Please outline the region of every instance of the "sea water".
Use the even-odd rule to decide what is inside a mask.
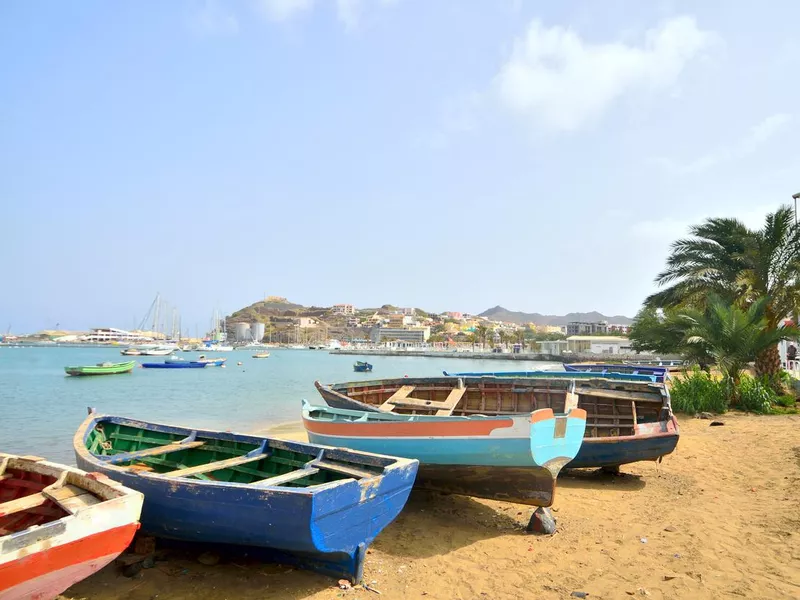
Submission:
[[[271,349],[268,359],[252,359],[253,351],[241,350],[207,355],[227,358],[226,368],[208,367],[201,369],[138,369],[141,362],[163,362],[164,357],[122,357],[118,347],[16,347],[0,346],[0,452],[38,455],[61,463],[74,464],[72,437],[91,406],[101,413],[194,427],[249,432],[300,419],[301,399],[323,404],[314,386],[315,379],[325,383],[409,376],[438,376],[441,372],[519,370],[530,370],[556,367],[554,363],[437,357],[338,355],[319,350]],[[63,367],[132,360],[137,360],[137,368],[130,374],[89,377],[68,377]],[[366,360],[375,366],[372,373],[354,373],[354,360]],[[196,359],[198,353],[176,353],[186,360]]]

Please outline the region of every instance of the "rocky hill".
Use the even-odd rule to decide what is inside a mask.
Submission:
[[[563,326],[572,321],[594,322],[599,321],[606,321],[612,324],[630,325],[633,321],[631,318],[620,315],[606,316],[596,311],[584,313],[580,312],[569,313],[563,316],[551,315],[545,315],[538,313],[526,313],[519,311],[511,311],[498,305],[483,312],[479,315],[490,319],[515,323],[519,324],[530,323],[541,325]]]

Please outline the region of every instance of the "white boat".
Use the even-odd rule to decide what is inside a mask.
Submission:
[[[144,356],[166,356],[171,354],[178,348],[173,345],[158,345],[158,346],[147,348],[140,348],[140,354]]]
[[[233,346],[222,345],[212,344],[213,345],[203,346],[200,351],[209,352],[225,352],[234,350]]]

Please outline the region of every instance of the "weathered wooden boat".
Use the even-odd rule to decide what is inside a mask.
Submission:
[[[139,526],[138,522],[143,502],[142,494],[119,484],[98,473],[87,473],[77,469],[46,461],[38,457],[13,455],[0,453],[0,600],[32,599],[52,599],[72,585],[94,573],[116,558],[130,543]]]
[[[260,359],[269,358],[270,354],[269,352],[264,352],[266,353],[260,353],[252,355],[253,358]]]
[[[64,368],[67,374],[73,376],[90,376],[109,375],[127,373],[131,373],[136,363],[135,361],[130,361],[126,362],[116,363],[107,362],[99,363],[95,365],[81,366],[68,366]]]
[[[155,369],[173,369],[196,368],[204,368],[208,366],[208,363],[193,361],[174,361],[176,360],[168,361],[166,360],[162,363],[142,363],[142,368]]]
[[[664,368],[668,371],[680,371],[685,369],[688,364],[684,361],[679,359],[671,360],[666,360],[652,359],[650,360],[633,360],[621,361],[626,365],[650,367],[660,367]]]
[[[371,372],[373,367],[370,363],[361,361],[357,361],[354,365],[354,372]]]
[[[667,368],[663,367],[644,366],[604,363],[593,364],[583,363],[577,363],[575,364],[565,364],[564,369],[568,372],[593,373],[605,377],[614,377],[618,375],[628,375],[632,376],[645,375],[652,377],[659,383],[663,383],[665,379],[669,377],[667,373]]]
[[[555,415],[552,409],[540,409],[526,415],[500,416],[447,416],[380,413],[312,406],[303,400],[303,422],[310,441],[321,444],[341,446],[371,452],[384,452],[419,460],[420,465],[415,486],[422,489],[539,506],[550,506],[553,502],[557,477],[561,468],[575,457],[582,443],[586,421],[585,410],[574,408],[564,415]],[[426,402],[437,407],[437,412],[448,412],[446,402]],[[422,401],[403,396],[407,406]],[[459,388],[452,388],[451,399],[460,393]]]
[[[616,468],[621,465],[646,460],[658,460],[675,450],[679,437],[678,423],[672,412],[668,390],[663,384],[608,379],[599,377],[591,379],[488,377],[430,377],[363,381],[325,385],[315,382],[318,391],[330,407],[371,412],[392,412],[400,414],[439,414],[438,404],[448,399],[455,388],[465,387],[449,414],[463,416],[478,415],[501,416],[530,413],[540,408],[550,408],[557,413],[563,413],[568,399],[577,394],[577,406],[587,411],[585,438],[577,455],[567,467],[597,467]],[[413,394],[411,402],[403,400]]]
[[[408,498],[419,464],[414,460],[242,434],[163,425],[91,413],[73,437],[78,466],[105,474],[146,495],[141,521],[143,530],[157,536],[189,541],[253,546],[277,560],[360,581],[366,549],[379,532],[397,516]]]
[[[563,379],[574,380],[603,378],[630,381],[656,382],[656,375],[619,373],[604,373],[600,375],[591,372],[573,371],[511,371],[489,372],[467,372],[449,373],[443,370],[443,375],[449,377],[497,377],[514,378],[537,379]]]

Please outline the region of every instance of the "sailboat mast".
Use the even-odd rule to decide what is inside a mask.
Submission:
[[[158,332],[158,324],[160,301],[160,295],[158,292],[156,298],[154,302],[154,310],[152,330],[154,334]]]

